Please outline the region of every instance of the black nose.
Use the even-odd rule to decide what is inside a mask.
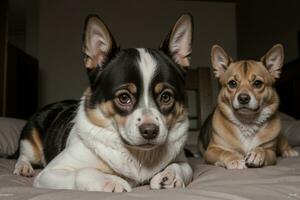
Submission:
[[[239,93],[238,99],[239,103],[244,105],[249,103],[250,99],[251,99],[249,95],[245,93],[241,93],[240,95]]]
[[[141,134],[143,138],[148,139],[153,139],[157,137],[155,136],[157,136],[159,132],[159,128],[156,124],[150,123],[145,123],[139,126],[140,135]]]

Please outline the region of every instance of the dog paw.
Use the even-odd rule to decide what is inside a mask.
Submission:
[[[129,192],[131,191],[131,187],[129,183],[127,181],[120,177],[115,175],[107,174],[101,172],[96,169],[86,168],[87,169],[82,169],[78,171],[75,179],[75,189],[86,191],[92,191],[113,192]]]
[[[232,160],[226,163],[225,166],[227,169],[243,169],[247,168],[246,163],[245,165],[245,160],[243,159],[238,159],[236,160]]]
[[[184,188],[185,186],[184,182],[183,182],[182,178],[178,177],[174,171],[170,169],[165,169],[165,170],[157,174],[151,179],[150,184],[150,188],[153,189],[161,189],[178,188]]]
[[[115,193],[124,192],[129,192],[131,191],[131,187],[128,183],[128,182],[120,178],[121,179],[109,179],[111,178],[100,181],[102,182],[96,183],[88,183],[79,187],[77,187],[77,189],[87,191],[94,191],[111,192],[117,192]]]
[[[294,157],[299,155],[298,151],[295,150],[291,148],[283,151],[282,152],[282,157],[286,158],[290,157]]]
[[[254,167],[254,168],[258,167],[262,167],[264,165],[265,161],[266,154],[264,149],[262,148],[257,148],[249,152],[246,156],[245,161],[247,166],[250,167]]]
[[[15,168],[13,172],[15,175],[28,177],[32,177],[34,174],[34,170],[32,166],[29,162],[23,161],[17,161],[17,164],[16,162]]]
[[[130,192],[131,190],[131,188],[127,182],[122,180],[121,181],[119,180],[106,180],[108,181],[104,181],[102,188],[101,186],[101,191],[108,192],[118,192],[116,193],[123,192]]]
[[[75,189],[86,191],[94,191],[111,192],[117,192],[115,193],[124,192],[130,192],[131,190],[131,188],[129,184],[124,180],[125,181],[113,180],[103,180],[102,182],[98,184],[96,183],[91,183],[80,186]]]

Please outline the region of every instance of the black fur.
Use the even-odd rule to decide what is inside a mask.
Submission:
[[[169,57],[162,51],[158,51],[154,49],[147,49],[148,53],[150,53],[155,59],[158,65],[157,67],[158,67],[156,74],[157,75],[153,77],[152,87],[153,86],[160,82],[165,82],[171,85],[176,93],[175,95],[177,100],[180,102],[184,102],[185,100],[184,92],[185,84],[185,78],[186,72],[177,64]]]
[[[138,64],[139,56],[139,52],[135,49],[125,49],[120,51],[119,51],[111,61],[107,63],[107,65],[100,73],[99,77],[97,81],[95,81],[95,86],[92,90],[92,95],[88,104],[91,108],[95,108],[95,106],[102,102],[113,100],[115,91],[122,85],[129,83],[134,83],[137,87],[137,92],[135,95],[135,99],[137,100],[135,105],[138,105],[140,96],[143,92],[143,84],[140,70]],[[161,51],[153,49],[145,49],[154,58],[158,65],[151,86],[152,91],[151,92],[154,98],[156,98],[154,92],[154,86],[158,83],[163,82],[167,83],[172,86],[175,93],[175,99],[181,103],[185,103],[185,95],[184,91],[185,83],[185,73],[181,67],[168,57]],[[115,108],[120,115],[127,115],[132,112],[124,112],[116,107]],[[167,114],[173,110],[169,110],[166,114]]]
[[[90,99],[89,105],[92,109],[99,103],[111,100],[115,97],[114,94],[119,87],[127,83],[133,83],[137,86],[138,90],[135,97],[137,100],[141,92],[142,86],[142,82],[138,65],[137,61],[139,60],[139,52],[135,49],[126,49],[118,52],[112,60],[108,62],[103,71],[99,72],[99,77],[95,82],[95,86],[92,90],[92,95]],[[124,113],[120,110],[118,110],[120,115],[126,115],[130,113]]]
[[[209,142],[212,136],[212,121],[213,113],[209,115],[206,119],[204,123],[201,128],[198,138],[198,143],[199,141],[202,145],[204,149],[205,150],[206,150],[209,144]]]
[[[23,129],[20,138],[21,140],[26,139],[30,139],[32,136],[32,132],[34,129],[37,130],[40,135],[43,144],[44,150],[45,160],[47,164],[50,161],[59,153],[64,149],[69,133],[73,125],[71,122],[75,116],[79,101],[75,100],[67,100],[51,104],[46,106],[30,118],[28,122]]]

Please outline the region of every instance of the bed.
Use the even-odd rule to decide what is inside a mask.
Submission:
[[[181,189],[150,190],[148,185],[134,188],[133,192],[127,193],[110,193],[60,190],[40,189],[32,187],[33,178],[27,178],[13,175],[12,172],[15,164],[15,160],[0,158],[0,200],[48,200],[53,199],[76,200],[123,199],[121,200],[134,199],[163,199],[168,200],[183,199],[187,200],[212,199],[241,200],[252,199],[271,200],[278,199],[283,200],[300,199],[300,157],[297,157],[285,159],[279,158],[276,166],[270,166],[257,169],[235,170],[227,170],[223,168],[204,164],[201,158],[191,157],[189,161],[194,171],[193,179],[192,183],[185,188]],[[208,68],[190,70],[188,77],[187,89],[194,92],[193,96],[196,98],[196,109],[196,113],[190,116],[190,120],[194,120],[195,125],[190,130],[191,137],[186,148],[192,147],[195,142],[199,128],[203,122],[206,116],[210,113],[213,108],[213,95],[211,84],[211,74]],[[0,118],[0,156],[4,157],[11,154],[17,149],[18,137],[25,121],[21,120],[5,118]],[[281,114],[284,133],[288,138],[291,144],[300,152],[300,122],[293,118],[285,114]]]

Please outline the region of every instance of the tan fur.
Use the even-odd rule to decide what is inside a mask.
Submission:
[[[126,85],[128,89],[132,94],[136,94],[137,90],[137,88],[135,84],[131,83],[127,84]]]
[[[158,94],[162,91],[165,85],[164,83],[159,83],[155,85],[154,90],[155,93]]]
[[[40,133],[35,129],[34,128],[31,132],[31,137],[29,137],[29,141],[32,146],[34,160],[30,161],[35,164],[41,164],[39,163],[45,164],[44,159],[43,149],[43,145],[40,137]]]
[[[243,160],[248,153],[257,148],[262,147],[267,153],[264,165],[271,165],[276,163],[276,158],[275,154],[277,146],[277,141],[279,137],[281,127],[279,117],[277,116],[270,120],[256,134],[251,141],[254,146],[248,145],[242,142],[240,130],[237,126],[227,119],[221,111],[217,108],[214,114],[213,119],[213,133],[208,147],[204,155],[205,161],[210,164],[223,163],[224,167],[228,163],[234,160]]]
[[[110,123],[111,123],[109,119],[108,119],[104,116],[99,116],[99,114],[97,110],[99,108],[92,108],[88,105],[86,105],[85,108],[86,114],[89,120],[94,124],[101,127],[108,127]],[[111,107],[110,103],[105,103],[107,104],[101,104],[100,107],[107,112],[104,113],[107,115],[111,115]],[[86,101],[84,102],[89,102],[89,100],[91,96],[91,91],[89,87],[85,92],[84,94]]]
[[[102,111],[105,116],[105,117],[109,118],[114,116],[115,114],[116,116],[116,110],[115,112],[114,106],[112,101],[105,101],[107,102],[100,103],[99,106],[100,110]]]
[[[100,163],[97,168],[98,169],[102,172],[109,174],[112,174],[117,175],[117,173],[112,169],[111,168],[106,162],[99,157],[98,159],[102,162],[98,162]]]
[[[278,95],[272,86],[275,81],[275,77],[268,71],[263,62],[251,60],[231,62],[225,71],[217,71],[218,63],[214,65],[222,87],[218,99],[218,103],[212,119],[212,135],[207,149],[204,154],[204,158],[207,163],[218,165],[231,169],[240,169],[248,167],[259,167],[276,164],[276,152],[286,157],[298,155],[297,152],[290,147],[285,137],[281,134],[281,122],[277,113],[279,102]],[[259,103],[257,109],[241,111],[233,108],[232,103],[237,95],[241,92],[251,94]],[[253,85],[253,81],[257,79],[263,81],[262,87],[256,89]],[[231,89],[228,85],[229,80],[234,80],[238,83],[238,87]],[[265,114],[265,118],[261,117]]]
[[[104,127],[104,128],[109,126],[110,122],[107,118],[101,117],[98,115],[98,111],[95,109],[91,109],[87,108],[86,110],[86,114],[88,118],[90,121],[91,122],[96,125],[100,127]]]
[[[106,101],[108,102],[98,104],[96,108],[90,108],[87,104],[85,107],[86,114],[89,120],[94,124],[100,127],[107,128],[108,128],[111,123],[111,118],[115,116],[116,114],[115,110],[114,110],[112,101]],[[101,161],[97,169],[98,169],[102,172],[109,174],[116,175],[118,175],[106,162],[99,157],[97,158]],[[91,98],[92,93],[90,88],[88,88],[85,92],[84,94],[85,98],[85,102],[89,102],[90,96]],[[100,115],[98,109],[100,109],[104,115],[105,116]],[[135,91],[135,87],[131,86],[131,90]],[[119,122],[123,124],[125,122],[121,122],[122,120],[121,118]]]
[[[89,108],[89,106],[85,106],[86,112],[86,114],[89,120],[94,124],[100,127],[107,128],[111,125],[113,119],[117,126],[117,127],[122,128],[124,127],[127,121],[127,117],[122,116],[117,113],[115,109],[112,100],[104,102],[97,104],[97,108]],[[136,93],[136,86],[133,84],[127,84],[126,87],[132,94]],[[91,92],[89,88],[85,93],[86,103],[91,96]],[[100,109],[103,115],[99,115],[99,111]]]
[[[127,121],[127,117],[122,116],[118,114],[114,107],[112,100],[111,100],[97,104],[97,108],[90,108],[87,104],[85,107],[87,116],[91,122],[101,127],[106,128],[110,125],[111,125],[112,119],[113,119],[117,126],[117,127],[122,128],[124,127]],[[137,90],[136,86],[132,83],[130,83],[123,86],[134,95],[137,91]],[[91,90],[87,89],[85,93],[86,102],[88,102],[91,95]],[[99,115],[99,110],[101,110],[102,116]]]
[[[99,57],[95,56],[93,57],[95,58],[93,58],[86,56],[88,57],[84,58],[85,67],[89,69],[94,69],[97,65],[97,60],[95,60]]]
[[[166,124],[169,129],[171,128],[177,123],[186,119],[187,115],[187,111],[184,105],[178,102],[175,102],[175,105],[174,112],[172,112],[168,115],[165,117],[166,121]]]
[[[116,125],[117,123],[118,128],[124,128],[126,123],[128,119],[128,117],[124,117],[119,115],[115,115],[114,120],[115,118]]]

